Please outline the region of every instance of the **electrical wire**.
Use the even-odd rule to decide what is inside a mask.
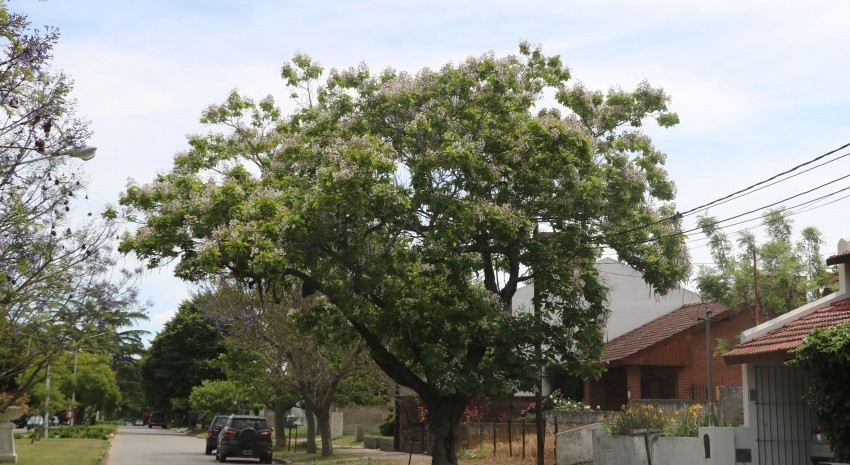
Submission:
[[[711,206],[729,201],[742,197],[744,195],[738,195],[750,191],[756,192],[755,188],[763,185],[780,177],[798,170],[844,149],[850,146],[850,141],[839,147],[770,177],[727,195],[682,212],[677,212],[670,216],[626,230],[616,232],[600,237],[599,242],[604,241],[610,238],[630,233],[636,231],[668,221],[679,219],[683,217],[706,209]],[[792,178],[793,176],[777,181],[777,183]],[[832,161],[845,157],[849,154],[845,154]],[[830,161],[819,166],[830,163]]]
[[[850,178],[850,174],[837,178],[805,191],[772,203],[743,213],[719,220],[713,222],[712,225],[716,225],[730,221],[783,203],[793,199],[807,194],[844,179]],[[701,231],[703,227],[697,227],[690,229],[676,232],[644,240],[615,244],[610,244],[610,246],[596,246],[599,247],[611,247],[635,245],[652,242],[662,239],[684,235],[694,232]],[[799,204],[792,208],[798,207],[801,205],[819,200],[849,189],[850,187],[847,187],[815,199]],[[729,227],[740,223],[723,226]]]

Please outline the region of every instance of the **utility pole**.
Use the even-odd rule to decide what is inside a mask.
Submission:
[[[753,269],[754,281],[754,301],[755,323],[757,327],[760,323],[759,304],[758,283],[757,260],[756,250],[754,246],[752,251],[753,259],[753,263],[754,271]]]
[[[50,364],[47,365],[46,387],[45,408],[43,428],[44,426],[44,439],[49,439],[49,431],[50,413],[49,406],[51,385],[50,368]]]

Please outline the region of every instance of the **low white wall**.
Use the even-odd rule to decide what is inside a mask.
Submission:
[[[593,432],[602,428],[600,423],[594,424],[569,430],[556,435],[556,465],[570,465],[589,464],[593,463]]]
[[[593,435],[594,439],[593,464],[598,465],[647,465],[646,443],[643,437],[621,436],[609,436],[600,430],[596,430]],[[649,446],[653,465],[714,465],[710,460],[704,458],[701,438],[667,437],[649,438]]]
[[[704,459],[702,443],[701,438],[682,437],[659,437],[650,440],[653,465],[710,465],[712,461]]]

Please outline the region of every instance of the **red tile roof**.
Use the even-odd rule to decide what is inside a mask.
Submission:
[[[788,352],[800,345],[805,337],[815,328],[828,328],[843,323],[850,323],[850,299],[844,299],[800,318],[789,322],[782,326],[752,340],[737,345],[735,349],[725,354],[723,359],[728,363],[743,363],[763,357],[776,357],[789,358]]]
[[[716,302],[706,302],[704,303],[688,304],[641,326],[608,342],[602,354],[602,361],[607,362],[621,360],[670,337],[693,327],[704,324],[699,318],[703,318],[707,310],[711,310],[713,320],[727,311],[726,307]]]
[[[826,263],[828,265],[834,265],[844,263],[850,263],[850,251],[845,251],[845,252],[834,255],[827,258]]]

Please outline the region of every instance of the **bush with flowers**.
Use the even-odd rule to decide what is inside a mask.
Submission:
[[[656,430],[660,436],[671,437],[697,437],[699,427],[707,425],[707,417],[703,411],[703,407],[699,404],[692,405],[683,411],[677,410],[671,414],[665,413],[663,409],[655,405],[648,403],[644,404],[633,404],[623,407],[622,411],[616,413],[603,423],[603,429],[612,436],[633,434],[635,430]]]
[[[560,412],[568,412],[587,411],[592,410],[592,407],[583,403],[583,402],[570,399],[563,396],[559,389],[555,389],[544,401],[544,409],[557,411]],[[533,409],[533,403],[529,407]]]

